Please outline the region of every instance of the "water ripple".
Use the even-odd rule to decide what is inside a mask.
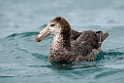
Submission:
[[[96,75],[94,79],[98,79],[104,77],[110,76],[119,72],[119,70],[117,71],[110,71],[99,73],[101,74]]]
[[[36,58],[46,61],[48,60],[48,56],[36,53],[32,53],[32,55]]]
[[[40,32],[25,32],[23,33],[15,33],[8,36],[6,38],[19,37],[17,36],[23,37],[34,36],[35,34],[35,36]]]
[[[14,77],[16,76],[10,75],[0,75],[0,78],[9,78]]]
[[[99,62],[99,60],[108,59],[115,58],[120,59],[120,60],[124,58],[124,56],[123,58],[124,52],[102,52],[98,55],[97,59]]]

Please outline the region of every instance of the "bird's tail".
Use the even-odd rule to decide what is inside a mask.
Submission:
[[[109,36],[108,32],[104,33],[101,31],[96,31],[96,34],[99,42],[99,46],[101,46],[102,42]]]

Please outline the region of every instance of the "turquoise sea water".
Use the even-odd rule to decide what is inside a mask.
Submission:
[[[0,83],[124,83],[124,0],[68,0],[0,0]],[[70,23],[72,28],[79,31],[82,30],[95,30],[93,31],[101,30],[105,32],[109,32],[110,36],[106,39],[102,45],[102,51],[98,56],[97,61],[92,62],[88,63],[89,62],[83,63],[76,63],[75,65],[66,67],[66,66],[57,67],[51,65],[47,60],[49,56],[49,47],[53,37],[51,36],[46,38],[41,42],[36,44],[35,38],[39,31],[43,29],[50,20],[57,16],[62,16],[66,18]]]

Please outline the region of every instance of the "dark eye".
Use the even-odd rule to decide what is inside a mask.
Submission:
[[[50,26],[55,26],[55,24],[51,24]]]

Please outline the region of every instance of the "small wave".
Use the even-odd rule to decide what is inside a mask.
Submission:
[[[98,54],[97,61],[105,59],[115,58],[119,59],[123,59],[124,52],[100,52],[102,53]]]
[[[20,37],[25,37],[37,35],[39,32],[26,32],[21,34],[23,35]]]
[[[114,23],[112,24],[116,23],[117,23],[117,22],[113,20],[110,20],[107,22],[111,24]]]
[[[46,61],[48,60],[48,56],[36,53],[32,53],[32,55],[36,58]]]
[[[24,52],[28,53],[30,52],[26,49],[18,47],[17,49]]]
[[[0,75],[0,78],[7,78],[16,77],[14,75]]]
[[[102,67],[114,69],[124,69],[124,64],[123,66],[124,62],[124,52],[103,52],[99,54],[99,57],[104,57],[99,59],[98,57],[99,61],[98,59],[98,64],[102,66]]]
[[[35,36],[40,32],[26,32],[22,33],[15,33],[8,36],[6,38],[19,37],[17,36],[22,37],[34,36],[35,34]]]
[[[106,71],[108,72],[103,72],[97,75],[96,75],[94,79],[98,79],[104,77],[109,76],[118,72],[120,71]]]
[[[49,68],[53,66],[49,64],[45,64],[47,65],[29,65],[29,67],[38,68],[48,67]]]
[[[124,53],[124,52],[101,52],[100,56],[101,55],[105,55],[114,56],[123,55]]]
[[[117,69],[124,69],[124,65],[122,64],[117,64],[113,65],[107,65],[103,66],[106,68]]]

